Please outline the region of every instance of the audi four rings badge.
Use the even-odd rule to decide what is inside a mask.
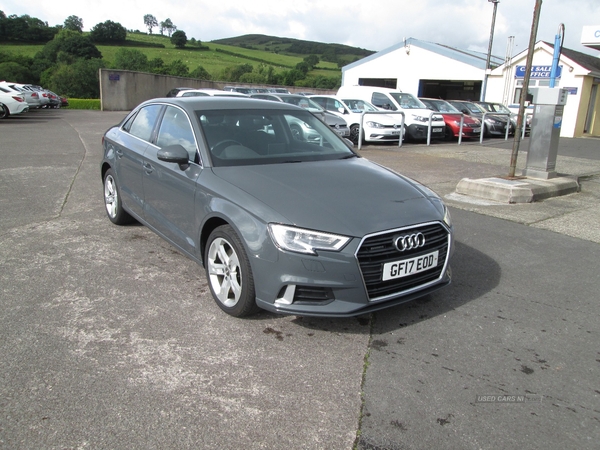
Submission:
[[[425,242],[425,237],[422,232],[417,232],[419,233],[409,235],[401,236],[396,239],[394,243],[397,249],[401,252],[408,250],[416,249],[424,246]]]

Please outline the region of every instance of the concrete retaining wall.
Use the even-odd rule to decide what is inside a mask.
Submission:
[[[139,72],[119,70],[100,69],[100,87],[101,109],[107,111],[129,111],[142,102],[149,99],[166,96],[169,91],[176,87],[209,88],[222,88],[223,84],[209,81]]]
[[[252,87],[241,83],[231,83],[210,81],[140,72],[121,70],[99,69],[101,109],[105,111],[129,111],[143,101],[154,98],[163,97],[172,89],[177,87],[206,88],[222,89],[226,85],[231,84]],[[325,94],[335,93],[337,90],[330,90],[296,87],[286,87],[291,93],[309,90],[314,93]]]

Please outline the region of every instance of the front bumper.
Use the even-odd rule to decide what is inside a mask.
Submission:
[[[412,124],[407,127],[407,135],[410,139],[415,140],[422,140],[427,139],[428,132],[428,128],[429,128],[427,124]],[[433,123],[432,128],[431,139],[443,139],[445,136],[445,124],[442,120],[440,123]]]
[[[449,284],[451,280],[449,262],[452,251],[452,231],[439,222],[388,231],[354,240],[341,252],[325,252],[318,256],[303,255],[281,252],[279,261],[253,260],[253,266],[258,306],[275,313],[308,316],[348,317],[379,310],[407,302],[428,294]],[[438,264],[431,269],[404,277],[386,281],[382,280],[383,264],[395,262],[426,254],[433,251],[439,251]],[[395,238],[404,234],[421,232],[426,236],[427,246],[414,251],[402,253],[391,245]]]

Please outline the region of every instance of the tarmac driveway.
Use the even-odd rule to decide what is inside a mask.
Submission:
[[[540,448],[595,448],[600,436],[598,369],[598,270],[600,247],[592,238],[566,236],[547,222],[594,209],[595,189],[524,210],[500,205],[485,206],[450,198],[457,230],[457,246],[452,287],[407,305],[370,316],[336,320],[277,316],[265,312],[244,321],[224,315],[210,296],[202,270],[142,225],[114,227],[105,216],[99,170],[102,133],[125,113],[58,110],[41,110],[0,122],[0,388],[0,448],[218,448],[319,449]],[[446,196],[457,179],[473,170],[494,172],[497,155],[484,148],[454,148],[413,146],[400,152],[390,147],[367,148],[363,154],[424,181]],[[532,402],[499,402],[497,395],[522,395]],[[596,163],[578,163],[593,172]]]

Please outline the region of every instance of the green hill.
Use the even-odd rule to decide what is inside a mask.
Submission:
[[[126,32],[125,40],[114,44],[93,45],[74,31],[59,34],[58,40],[45,48],[45,39],[35,43],[14,39],[0,43],[0,78],[13,79],[29,83],[40,84],[63,95],[76,98],[97,98],[99,94],[97,76],[99,67],[131,70],[233,83],[246,83],[256,85],[276,85],[293,86],[314,89],[334,89],[341,84],[341,67],[373,53],[367,50],[336,44],[331,44],[261,35],[248,35],[202,43],[190,37],[183,48],[177,48],[167,36],[147,34],[139,31]],[[65,46],[62,54],[57,50],[61,44]],[[37,53],[44,53],[37,59]],[[100,50],[101,60],[97,58]]]
[[[194,45],[189,42],[184,49],[177,49],[166,35],[151,35],[140,32],[128,32],[126,42],[118,45],[97,45],[107,66],[111,66],[115,58],[115,54],[120,47],[134,48],[144,53],[149,60],[160,58],[167,64],[179,59],[192,70],[201,65],[215,79],[225,68],[249,63],[254,66],[261,63],[269,66],[273,66],[276,72],[292,69],[309,54],[316,54],[320,60],[319,64],[309,72],[309,76],[320,76],[333,77],[341,75],[340,66],[357,60],[373,53],[367,50],[336,44],[329,44],[263,35],[248,35],[206,42],[202,42],[200,46]],[[0,52],[9,53],[32,57],[43,48],[43,44],[23,44],[4,42],[0,44]]]
[[[316,55],[323,61],[333,63],[337,66],[347,64],[375,53],[372,51],[344,45],[331,43],[325,43],[255,34],[249,34],[240,36],[212,41],[213,43],[226,45],[278,54],[302,57],[312,54]]]

